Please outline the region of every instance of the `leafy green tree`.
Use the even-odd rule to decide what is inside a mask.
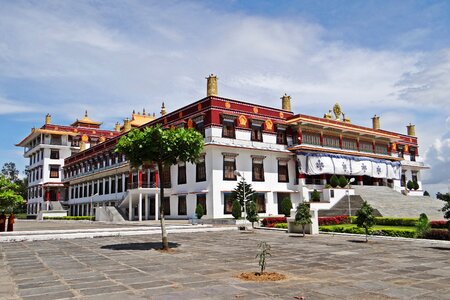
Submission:
[[[414,190],[414,185],[413,181],[409,180],[408,179],[407,185],[407,189],[411,191],[413,188]]]
[[[16,167],[15,163],[13,162],[9,162],[4,164],[2,168],[1,173],[3,175],[9,180],[14,183],[17,184],[17,193],[22,196],[23,200],[27,198],[28,181],[27,177],[21,178],[19,178],[19,171]],[[26,212],[26,205],[25,207],[24,206]]]
[[[281,211],[285,216],[286,217],[290,217],[290,212],[293,207],[292,202],[289,197],[286,197],[282,199],[281,206]]]
[[[202,205],[200,204],[198,204],[195,211],[196,214],[198,219],[201,219],[204,215],[204,209]]]
[[[246,206],[247,214],[246,219],[252,224],[252,228],[254,228],[254,223],[257,222],[258,222],[259,218],[257,210],[257,206],[254,198],[253,200],[247,201],[247,208]]]
[[[426,214],[425,213],[421,213],[423,214],[420,214],[419,218],[415,225],[416,232],[416,236],[420,238],[424,238],[427,232],[431,229],[431,224],[430,226],[429,220]]]
[[[316,202],[320,201],[320,192],[318,192],[315,188],[311,194],[311,201]]]
[[[302,225],[303,237],[305,236],[305,225],[310,224],[312,223],[310,211],[310,207],[309,203],[305,202],[301,202],[297,207],[295,217],[295,224],[298,225]]]
[[[193,129],[176,128],[172,129],[165,129],[159,124],[154,126],[131,130],[128,134],[121,137],[114,151],[125,154],[132,167],[138,167],[146,163],[156,163],[159,174],[163,174],[163,166],[169,166],[175,164],[179,161],[194,163],[198,160],[203,150],[204,144],[203,136],[198,132]],[[160,197],[159,202],[162,238],[162,245],[164,250],[168,250],[168,237],[165,225],[164,210],[163,202],[164,196],[164,189],[160,176],[159,177]]]
[[[333,174],[330,179],[330,184],[333,188],[337,188],[335,187],[339,186],[339,181],[338,177],[334,174]]]
[[[375,217],[373,214],[373,208],[366,202],[368,201],[364,201],[362,206],[356,213],[357,217],[356,222],[358,227],[361,227],[365,229],[366,237],[366,242],[368,242],[369,229],[375,225]]]
[[[450,220],[450,195],[449,193],[445,194],[438,192],[436,196],[437,198],[445,202],[443,209],[442,207],[442,212],[444,212],[444,218]],[[450,232],[450,221],[447,223],[449,232]]]
[[[232,214],[235,219],[240,219],[242,215],[242,207],[239,201],[235,199],[232,203]]]
[[[348,181],[342,174],[339,178],[339,185],[341,188],[345,188],[347,186],[348,182]]]
[[[0,175],[0,213],[4,214],[5,213],[13,213],[19,208],[25,204],[25,202],[22,196],[18,194],[18,189],[19,189],[18,185],[10,180],[4,175]]]

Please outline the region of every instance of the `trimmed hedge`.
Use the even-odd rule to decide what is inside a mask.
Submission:
[[[273,227],[278,228],[286,229],[288,228],[288,224],[286,223],[278,223]]]
[[[376,229],[374,230],[370,230],[370,234],[374,235],[389,236],[397,237],[414,238],[416,233],[414,229],[409,230],[405,229]],[[351,234],[365,234],[365,232],[364,228],[354,227],[347,228],[342,226],[334,226],[330,228],[320,228],[321,231],[328,232],[353,233]]]
[[[440,221],[431,221],[430,224],[432,228],[444,229],[448,228],[448,221],[442,220]]]
[[[319,226],[326,225],[332,225],[347,224],[349,223],[349,219],[348,216],[337,216],[333,217],[320,217],[318,218]]]
[[[442,229],[433,229],[431,230],[425,234],[425,238],[427,239],[444,240],[450,240],[450,233],[448,230]]]
[[[66,216],[62,217],[44,217],[44,220],[91,220],[91,217],[89,216]],[[95,217],[92,217],[92,220],[95,220]]]
[[[417,221],[418,221],[418,218],[398,218],[380,217],[376,217],[375,220],[376,225],[396,226],[415,226]]]
[[[287,218],[285,217],[267,217],[262,220],[262,225],[265,227],[274,227],[276,224],[281,223],[287,223]]]

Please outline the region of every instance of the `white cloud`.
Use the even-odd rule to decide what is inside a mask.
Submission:
[[[29,106],[29,104],[19,102],[19,101],[10,100],[0,96],[0,115],[8,114],[12,114],[29,112],[33,112],[39,110],[35,107]]]

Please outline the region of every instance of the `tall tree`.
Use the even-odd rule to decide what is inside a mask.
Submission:
[[[258,221],[258,218],[256,205],[255,192],[252,187],[252,185],[246,182],[243,177],[238,183],[236,187],[233,191],[231,197],[234,200],[238,201],[241,207],[241,211],[245,207],[246,216],[245,217],[248,221],[252,223],[252,227],[254,227],[254,222]]]
[[[18,171],[14,162],[8,162],[3,165],[1,172],[6,178],[13,182],[15,182],[19,179],[18,178],[19,171]]]
[[[18,185],[5,176],[0,174],[0,213],[12,213],[18,208],[22,206],[25,202],[21,195],[18,194]]]
[[[366,242],[368,242],[369,229],[375,225],[375,217],[373,214],[373,208],[366,202],[368,201],[364,201],[363,204],[356,214],[357,218],[356,222],[358,227],[362,227],[365,229],[366,237]]]
[[[193,163],[197,162],[203,150],[204,144],[203,136],[198,132],[193,129],[176,128],[170,129],[165,129],[159,124],[154,126],[131,130],[127,135],[121,137],[116,146],[115,151],[125,154],[127,158],[130,162],[131,166],[136,167],[143,165],[145,163],[154,163],[157,165],[159,176],[160,197],[159,202],[162,237],[162,248],[165,250],[169,249],[167,231],[165,226],[164,209],[163,203],[164,195],[164,187],[161,178],[163,171],[163,167],[173,165],[180,161]]]

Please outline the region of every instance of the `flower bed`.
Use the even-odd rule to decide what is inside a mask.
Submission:
[[[443,220],[441,221],[431,221],[430,224],[432,228],[443,229],[449,228],[448,227],[448,221]]]
[[[319,224],[319,226],[328,225],[332,225],[347,224],[349,223],[349,219],[348,216],[336,216],[334,217],[320,217],[318,218]]]
[[[265,227],[275,227],[276,224],[281,223],[287,223],[287,218],[285,217],[267,217],[262,220],[262,225]]]

